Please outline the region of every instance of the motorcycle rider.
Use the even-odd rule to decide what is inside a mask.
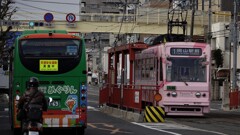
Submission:
[[[19,100],[18,106],[18,110],[23,109],[25,109],[27,113],[29,110],[29,105],[36,105],[41,106],[41,110],[43,111],[47,111],[48,107],[48,104],[46,99],[44,93],[38,90],[39,82],[38,78],[34,77],[30,77],[28,84],[28,88],[27,89],[23,95]],[[29,120],[26,114],[25,117],[21,122],[21,124],[22,132],[27,130],[27,128]],[[43,122],[43,119],[41,118],[37,121],[41,123]],[[32,100],[29,102],[30,98]]]

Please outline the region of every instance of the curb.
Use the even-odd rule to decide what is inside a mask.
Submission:
[[[111,107],[104,105],[104,106],[100,108],[100,111],[104,113],[108,114],[114,117],[118,118],[132,122],[143,122],[143,114],[131,112],[132,111],[127,111],[112,107]]]

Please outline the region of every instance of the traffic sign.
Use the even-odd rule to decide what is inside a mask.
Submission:
[[[66,15],[66,20],[70,23],[71,23],[75,22],[76,18],[76,16],[72,13],[70,13]]]
[[[54,18],[53,14],[51,13],[46,13],[44,16],[44,20],[47,22],[52,22]]]

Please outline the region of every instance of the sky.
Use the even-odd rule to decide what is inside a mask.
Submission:
[[[79,10],[79,6],[80,0],[12,0],[15,2],[12,6],[17,8],[17,12],[12,16],[12,20],[44,20],[44,15],[47,13],[52,13],[54,17],[54,20],[66,20],[66,16],[68,13],[72,13],[75,14],[76,18],[76,20],[78,20]]]

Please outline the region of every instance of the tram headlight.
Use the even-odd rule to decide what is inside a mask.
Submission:
[[[172,95],[173,97],[177,97],[177,93],[176,92],[172,92]]]
[[[201,93],[200,92],[196,92],[195,95],[198,99],[201,95]]]
[[[201,95],[204,97],[206,97],[206,94],[204,93]]]
[[[167,93],[167,96],[170,97],[172,95],[169,93]]]

